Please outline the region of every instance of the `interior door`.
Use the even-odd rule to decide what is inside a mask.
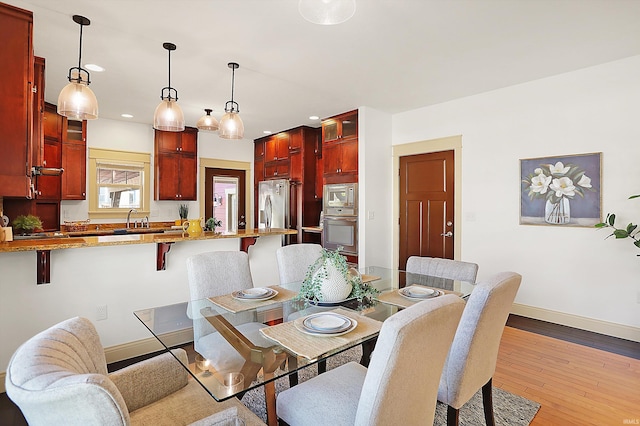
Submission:
[[[400,226],[399,269],[405,269],[408,256],[423,256],[453,259],[454,251],[454,151],[437,152],[400,157]]]
[[[222,222],[220,230],[233,232],[238,229],[246,229],[245,192],[245,171],[241,170],[210,168],[205,168],[205,221],[209,218],[214,217]]]

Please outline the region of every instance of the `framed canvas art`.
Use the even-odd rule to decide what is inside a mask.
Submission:
[[[535,225],[592,227],[596,224],[602,222],[601,195],[601,153],[582,154],[524,159],[520,160],[521,185],[520,198],[520,224]]]

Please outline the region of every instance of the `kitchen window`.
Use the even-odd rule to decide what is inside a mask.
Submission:
[[[89,148],[89,218],[105,218],[122,217],[128,213],[130,209],[136,209],[139,214],[149,215],[150,193],[150,154],[144,153]]]

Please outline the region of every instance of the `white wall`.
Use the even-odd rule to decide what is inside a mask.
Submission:
[[[97,120],[87,121],[87,147],[95,147],[119,150],[152,153],[151,181],[153,187],[154,171],[153,165],[154,157],[154,129],[149,125],[101,118]],[[252,162],[253,156],[253,142],[247,139],[239,140],[225,140],[218,137],[216,133],[198,132],[198,157],[224,160]],[[152,193],[150,221],[172,221],[179,218],[178,211],[179,201],[154,201]],[[87,219],[88,201],[61,201],[61,214],[62,220],[82,220]],[[199,201],[188,201],[190,215],[199,212]],[[93,220],[94,223],[106,223],[115,222],[111,218],[102,220]],[[122,222],[127,219],[123,217]]]
[[[359,111],[359,132],[358,139],[359,171],[359,263],[361,267],[374,265],[388,267],[392,267],[393,248],[391,237],[392,212],[390,208],[392,201],[392,171],[389,165],[392,160],[391,143],[391,115],[368,107],[361,107]]]
[[[512,270],[523,274],[523,282],[515,302],[531,307],[533,312],[553,312],[627,326],[633,336],[640,336],[640,258],[635,256],[640,253],[629,241],[603,240],[608,231],[588,228],[519,225],[519,159],[569,154],[602,152],[602,191],[603,213],[617,212],[620,223],[640,222],[640,200],[626,200],[630,195],[640,193],[640,128],[638,124],[638,101],[640,97],[640,55],[611,63],[399,114],[393,116],[393,144],[397,145],[455,135],[463,136],[462,177],[463,216],[462,259],[479,263],[479,280],[501,270]]]

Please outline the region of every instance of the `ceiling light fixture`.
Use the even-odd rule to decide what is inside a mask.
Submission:
[[[217,131],[219,128],[219,124],[216,118],[211,115],[212,109],[204,109],[205,113],[201,118],[197,121],[196,126],[199,130],[206,131]]]
[[[244,134],[244,126],[239,114],[239,108],[237,102],[234,101],[234,90],[235,70],[239,68],[239,64],[234,62],[228,63],[228,67],[232,69],[232,83],[231,100],[226,102],[225,109],[226,114],[221,119],[219,125],[219,137],[226,139],[242,139]]]
[[[73,15],[72,20],[80,25],[80,32],[79,53],[78,66],[69,69],[68,78],[69,82],[61,91],[58,98],[57,112],[61,115],[76,120],[89,120],[98,118],[98,105],[96,97],[92,90],[88,86],[90,83],[90,76],[89,72],[81,67],[82,44],[83,26],[89,26],[91,21],[87,18],[79,15]]]
[[[356,6],[355,0],[299,0],[298,9],[303,18],[312,23],[323,25],[336,25],[344,22],[348,20],[355,14]]]
[[[178,97],[177,90],[171,87],[171,64],[170,59],[172,51],[176,50],[176,45],[172,43],[166,42],[162,45],[168,52],[168,86],[163,88],[161,92],[161,102],[157,107],[154,116],[154,123],[153,127],[158,130],[176,132],[183,131],[185,127],[184,115],[181,108],[177,103]]]

